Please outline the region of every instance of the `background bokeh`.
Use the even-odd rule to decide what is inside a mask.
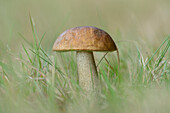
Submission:
[[[45,50],[49,50],[50,51],[52,44],[59,34],[65,30],[72,27],[81,26],[95,26],[105,30],[110,34],[118,45],[119,47],[130,42],[127,41],[136,41],[146,53],[148,48],[155,50],[161,43],[164,39],[170,32],[170,0],[47,0],[0,0],[0,56],[6,53],[6,48],[8,47],[12,49],[13,51],[20,50],[21,43],[25,43],[24,42],[21,37],[18,33],[20,33],[26,38],[30,41],[33,41],[33,37],[29,17],[29,13],[33,17],[35,22],[38,34],[41,37],[45,31],[46,34],[42,44]],[[122,43],[123,40],[126,43]]]

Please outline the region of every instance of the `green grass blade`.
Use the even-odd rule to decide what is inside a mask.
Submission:
[[[148,64],[153,58],[160,49],[164,44],[165,42],[169,40],[170,36],[170,35],[169,35],[160,46],[151,57],[145,65],[144,67],[146,67]]]
[[[27,51],[24,45],[22,43],[22,46],[29,60],[32,65],[33,63],[30,56]]]
[[[34,39],[34,47],[37,48],[36,37],[34,29],[34,25],[35,25],[33,21],[33,17],[32,19],[31,15],[29,15],[30,19],[31,26]]]
[[[45,51],[41,48],[40,47],[41,52],[47,57],[50,62],[53,62],[51,60]]]
[[[116,95],[115,94],[115,91],[114,91],[108,78],[106,73],[102,68],[102,74],[105,81],[112,96]]]
[[[169,40],[166,46],[159,59],[158,62],[155,67],[158,67],[160,63],[164,57],[168,50],[170,45],[170,41]]]
[[[40,40],[38,45],[38,49],[41,48],[42,48],[41,45],[41,43],[45,36],[46,32],[44,32],[41,39]]]
[[[32,47],[32,45],[22,34],[18,32],[19,36],[29,45]]]
[[[39,57],[46,62],[52,66],[54,65],[52,63],[41,56],[40,55],[39,53]],[[37,53],[30,49],[30,51],[36,55],[37,55]]]

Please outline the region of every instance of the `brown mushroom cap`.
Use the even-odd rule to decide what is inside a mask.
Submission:
[[[57,39],[54,44],[53,49],[55,51],[112,51],[117,50],[117,48],[114,42],[110,36],[109,34],[102,30],[98,28],[89,26],[83,26],[81,27],[77,27],[69,29],[62,33]]]

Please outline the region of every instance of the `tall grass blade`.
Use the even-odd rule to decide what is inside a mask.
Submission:
[[[170,36],[170,35],[169,35],[160,46],[151,57],[147,62],[144,67],[146,67],[148,64],[153,58],[160,49],[164,44],[165,42],[169,40]]]
[[[22,43],[22,46],[29,60],[32,65],[33,63],[31,59],[30,56],[27,51],[24,45]]]
[[[160,56],[159,60],[158,61],[158,62],[155,67],[158,67],[160,63],[164,57],[168,50],[170,45],[170,41],[169,40],[165,48]]]
[[[113,97],[115,95],[115,91],[114,91],[108,78],[106,73],[102,68],[101,72],[102,70],[102,74],[105,81],[110,92]]]
[[[22,34],[18,32],[19,36],[29,45],[32,47],[32,45]]]

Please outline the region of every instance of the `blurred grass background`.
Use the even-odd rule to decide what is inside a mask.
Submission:
[[[115,41],[128,40],[133,40],[138,42],[146,50],[151,47],[154,49],[157,47],[164,38],[164,37],[168,35],[170,31],[170,24],[169,20],[170,16],[170,0],[107,0],[52,0],[48,1],[42,0],[0,0],[0,44],[2,48],[6,48],[7,44],[13,48],[14,50],[19,48],[20,46],[21,39],[18,33],[23,34],[28,40],[32,41],[33,39],[29,18],[29,12],[34,19],[40,37],[46,31],[46,35],[42,44],[48,49],[51,49],[51,45],[48,45],[55,40],[60,33],[69,28],[79,26],[95,26],[101,28],[105,30],[112,36]],[[1,48],[0,54],[1,56],[4,53]],[[116,35],[122,35],[120,36]]]
[[[170,90],[169,57],[169,38],[166,37],[170,34],[170,0],[51,0],[47,1],[43,0],[0,0],[0,113],[16,113],[22,112],[29,113],[43,113],[64,112],[71,113],[95,113],[93,112],[108,113],[112,112],[119,113],[169,113],[170,97]],[[117,68],[116,53],[109,53],[106,58],[107,58],[109,62],[103,60],[98,68],[99,74],[101,78],[102,93],[100,95],[98,100],[88,99],[83,94],[83,99],[79,99],[80,96],[77,90],[76,76],[77,74],[75,56],[75,52],[59,53],[53,53],[51,49],[54,42],[59,34],[60,34],[67,29],[78,26],[95,26],[105,30],[111,35],[119,48],[121,61],[120,69]],[[30,42],[34,44],[34,39],[29,13],[34,20],[39,38],[46,32],[45,36],[41,44],[42,49],[31,47],[25,42],[21,36],[21,34]],[[97,64],[104,53],[95,53],[95,58]],[[161,47],[161,43],[166,39],[166,43]],[[151,57],[151,60],[146,67],[146,64]],[[154,52],[160,47],[159,52]],[[52,62],[52,66],[47,62]],[[61,75],[61,71],[66,75]],[[46,52],[46,55],[42,52]]]

